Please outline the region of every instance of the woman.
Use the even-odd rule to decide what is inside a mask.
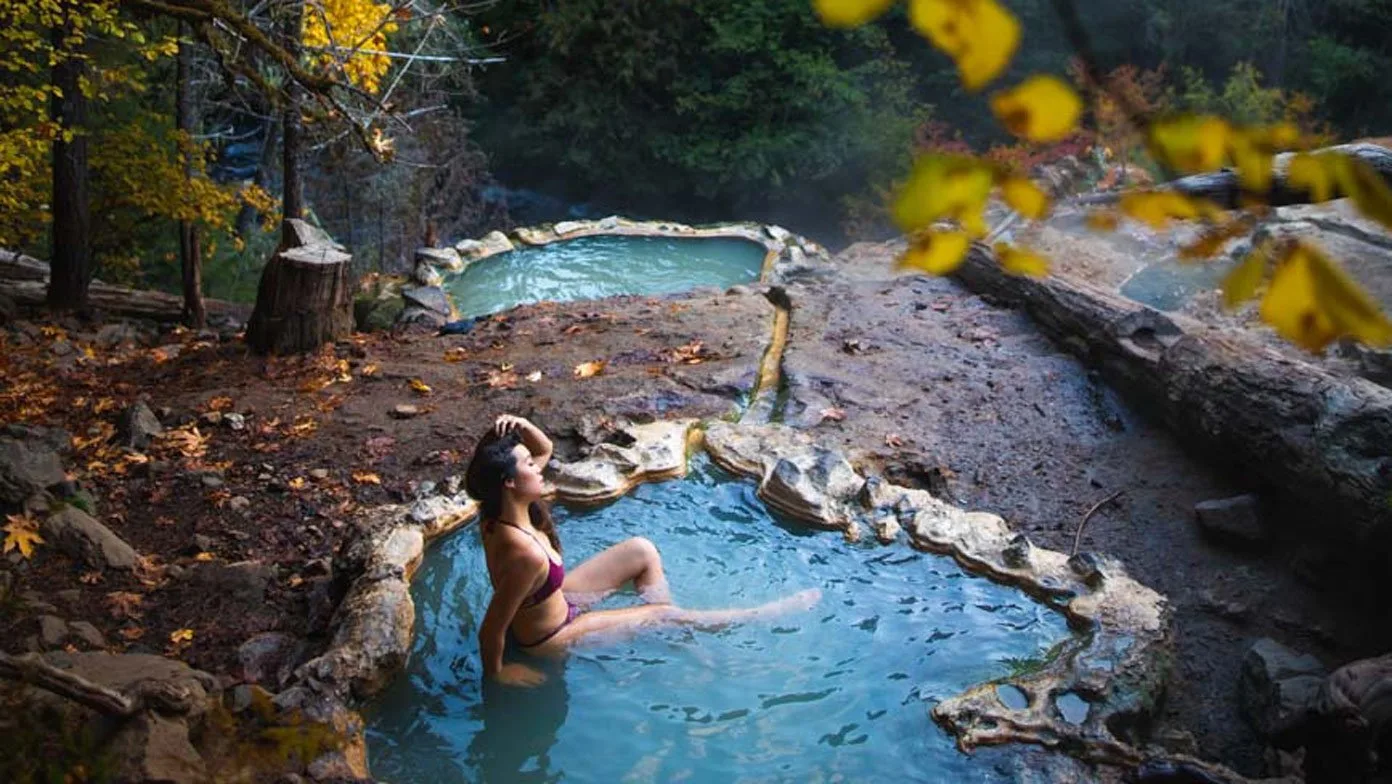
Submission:
[[[502,415],[480,442],[466,473],[466,489],[481,505],[481,530],[488,570],[494,593],[480,627],[479,638],[485,675],[513,685],[537,685],[545,679],[543,674],[523,664],[502,662],[506,639],[510,634],[517,647],[530,653],[553,656],[581,638],[601,632],[623,633],[650,624],[681,624],[718,628],[733,621],[815,605],[821,593],[814,588],[766,605],[742,610],[692,611],[673,606],[660,556],[651,541],[637,536],[613,546],[567,573],[562,561],[560,543],[547,507],[540,500],[543,493],[542,471],[552,453],[552,443],[534,424],[518,416]],[[631,580],[646,604],[634,607],[588,612],[581,611]]]

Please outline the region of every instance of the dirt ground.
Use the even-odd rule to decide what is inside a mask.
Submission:
[[[602,432],[615,417],[737,416],[754,387],[773,321],[773,307],[753,289],[658,298],[626,297],[596,302],[522,307],[484,322],[466,336],[358,335],[307,358],[262,360],[234,338],[178,331],[116,349],[95,346],[95,325],[53,322],[0,336],[0,422],[61,426],[77,440],[65,464],[98,500],[97,516],[146,558],[136,573],[96,572],[49,547],[0,562],[41,603],[0,615],[0,649],[24,651],[44,611],[95,624],[113,651],[167,653],[234,683],[241,679],[235,648],[257,631],[286,631],[323,647],[336,592],[331,559],[353,534],[356,509],[409,499],[422,483],[461,473],[477,436],[499,412],[528,415],[554,435],[560,459],[573,458],[584,434]],[[1243,493],[1241,477],[1218,477],[1130,409],[1083,367],[1040,336],[1025,317],[977,299],[949,280],[890,276],[886,248],[866,245],[842,255],[838,274],[824,282],[791,286],[792,328],[784,360],[783,421],[812,431],[894,481],[928,487],[963,507],[995,512],[1043,546],[1069,551],[1081,520],[1094,504],[1120,492],[1091,516],[1079,546],[1119,556],[1134,576],[1172,598],[1178,659],[1161,726],[1190,731],[1203,754],[1250,774],[1260,773],[1262,749],[1237,714],[1236,685],[1241,654],[1254,639],[1268,635],[1332,664],[1386,651],[1386,639],[1353,602],[1298,580],[1290,562],[1299,549],[1276,544],[1263,552],[1233,552],[1203,540],[1192,519],[1195,502]],[[122,409],[143,397],[173,432],[136,457],[108,445]],[[190,579],[203,566],[249,560],[273,568],[264,602]],[[602,360],[599,374],[577,378],[577,365]],[[228,413],[246,417],[235,430]]]

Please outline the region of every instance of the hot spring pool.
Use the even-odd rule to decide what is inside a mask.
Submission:
[[[432,549],[413,582],[418,627],[411,662],[368,715],[369,755],[374,776],[393,782],[470,782],[1007,781],[1001,750],[964,757],[928,714],[933,704],[978,682],[1002,676],[1070,634],[1063,617],[1017,591],[965,574],[952,560],[896,546],[845,543],[840,535],[780,522],[755,498],[753,483],[732,478],[702,459],[686,479],[645,485],[605,508],[555,511],[570,565],[627,536],[647,535],[662,551],[676,602],[694,609],[754,605],[814,586],[824,593],[815,609],[715,632],[656,630],[626,642],[581,647],[564,662],[530,662],[548,673],[547,684],[532,690],[480,685],[476,632],[490,593],[476,528],[470,527]],[[637,603],[632,592],[609,598],[603,607]]]
[[[593,299],[626,294],[667,294],[704,286],[726,287],[758,280],[766,251],[763,246],[746,240],[727,238],[678,238],[618,236],[608,235],[567,240],[498,255],[470,264],[462,274],[448,278],[444,286],[453,298],[463,318],[482,315],[526,303],[545,300],[566,301]]]

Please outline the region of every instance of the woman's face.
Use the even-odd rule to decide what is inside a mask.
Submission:
[[[512,453],[514,457],[516,469],[514,477],[508,481],[508,488],[518,498],[529,502],[540,498],[543,493],[543,483],[541,467],[536,464],[529,450],[523,445],[519,444],[513,448]]]

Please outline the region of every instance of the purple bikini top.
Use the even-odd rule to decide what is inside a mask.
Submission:
[[[564,565],[551,559],[549,551],[532,532],[514,524],[503,520],[497,520],[489,522],[489,528],[494,523],[501,523],[522,531],[530,536],[542,550],[548,561],[548,573],[545,583],[523,601],[521,608],[529,608],[535,606],[545,600],[562,587],[565,575]]]

